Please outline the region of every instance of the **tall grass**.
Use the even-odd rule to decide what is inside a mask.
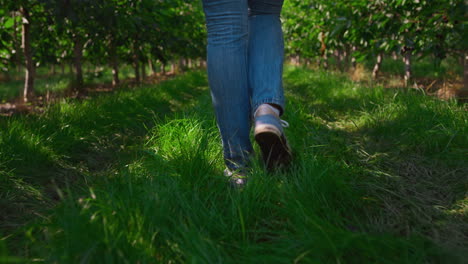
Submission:
[[[26,145],[39,145],[41,161],[35,167],[50,161],[64,162],[82,169],[86,183],[79,181],[57,187],[64,194],[57,206],[41,219],[33,222],[16,235],[24,249],[20,251],[23,257],[49,263],[379,263],[462,263],[466,254],[466,206],[465,189],[467,172],[462,152],[467,146],[467,114],[454,102],[442,102],[411,91],[361,87],[338,75],[290,67],[285,74],[288,103],[285,117],[291,125],[286,133],[294,150],[295,161],[288,171],[267,174],[259,160],[255,162],[248,185],[242,190],[231,189],[223,174],[222,152],[208,93],[205,79],[196,74],[183,77],[165,87],[152,87],[96,99],[80,104],[63,104],[42,117],[56,124],[52,126],[40,119],[29,121],[45,133],[37,133]],[[99,157],[106,146],[112,146],[103,153],[119,152],[111,158],[95,161],[99,168],[91,169],[93,162],[82,164],[89,153]],[[14,159],[5,163],[12,177],[16,177],[16,169],[27,165]],[[55,128],[70,124],[45,143],[40,144],[52,130],[40,129],[44,125]],[[162,111],[148,110],[156,102],[161,105]],[[22,124],[27,122],[19,119],[10,121]],[[118,150],[121,145],[129,150]]]
[[[165,114],[190,104],[206,85],[204,76],[199,73],[192,73],[188,75],[157,86],[147,86],[137,90],[125,89],[108,96],[102,96],[86,101],[65,100],[52,106],[42,115],[7,117],[0,118],[0,207],[3,211],[0,215],[0,233],[10,233],[34,215],[41,215],[45,209],[54,205],[61,199],[62,189],[68,185],[81,188],[83,182],[92,182],[95,174],[111,169],[117,158],[122,159],[126,156],[131,156],[134,151],[130,146],[144,140],[146,130],[154,125],[154,119]]]

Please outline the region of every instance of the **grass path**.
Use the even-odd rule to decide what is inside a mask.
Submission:
[[[334,74],[291,68],[284,73],[288,102],[286,118],[291,126],[286,133],[295,152],[295,160],[290,172],[267,175],[257,163],[248,186],[241,192],[230,189],[222,175],[223,165],[219,141],[204,74],[192,73],[159,86],[124,92],[78,104],[60,104],[40,118],[12,119],[2,128],[0,162],[6,185],[2,185],[0,200],[12,217],[2,217],[2,223],[12,223],[36,212],[42,217],[1,240],[15,255],[50,263],[362,263],[462,263],[467,246],[467,177],[466,156],[468,127],[466,112],[453,102],[443,102],[423,96],[414,91],[362,87]],[[42,203],[49,203],[50,211],[36,210]],[[14,213],[19,205],[29,209],[23,214]],[[6,195],[12,187],[16,196]],[[53,190],[60,201],[54,203]],[[35,201],[28,208],[25,200]]]

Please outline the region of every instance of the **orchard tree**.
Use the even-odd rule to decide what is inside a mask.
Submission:
[[[25,80],[22,95],[22,101],[27,102],[31,101],[34,95],[34,85],[36,74],[37,52],[40,47],[40,43],[47,39],[47,35],[44,29],[48,29],[45,17],[48,15],[42,1],[20,0],[16,1],[0,0],[1,11],[8,17],[5,22],[2,31],[2,43],[0,48],[3,50],[9,49],[7,57],[11,57],[20,53],[23,57],[25,72]],[[18,50],[17,39],[17,24],[21,24],[21,54]],[[18,64],[18,60],[14,63],[9,63],[6,67],[11,68],[14,64]]]
[[[146,75],[145,64],[149,64],[152,68],[153,61],[157,60],[164,65],[171,61],[179,60],[185,64],[190,60],[205,57],[205,30],[201,2],[189,2],[181,0],[162,1],[146,0],[47,0],[35,1],[21,0],[17,1],[0,0],[0,36],[0,65],[3,71],[8,71],[19,64],[17,58],[24,57],[25,73],[24,101],[29,101],[32,97],[34,89],[35,66],[40,65],[50,65],[54,74],[56,64],[64,65],[68,63],[73,65],[75,75],[72,84],[72,89],[80,96],[87,92],[84,88],[83,65],[84,61],[97,65],[110,65],[113,72],[113,85],[117,86],[120,82],[119,73],[119,65],[125,63],[134,65],[137,84]],[[19,51],[19,34],[22,40],[21,51]],[[21,25],[21,35],[18,29]]]
[[[345,1],[305,0],[290,0],[285,5],[284,22],[287,52],[294,56],[300,54],[306,57],[321,57],[323,62],[327,62],[327,56],[334,49],[339,66],[344,58],[351,53],[354,60],[362,60],[372,58],[377,59],[373,71],[373,76],[377,77],[384,55],[393,52],[401,53],[404,63],[404,78],[407,85],[411,82],[412,74],[412,65],[413,57],[433,56],[435,68],[448,55],[462,58],[466,60],[467,41],[466,18],[466,8],[463,0],[442,0],[438,1],[420,0],[385,0],[367,1],[363,0]]]
[[[98,19],[106,19],[101,15],[102,6],[104,1],[86,0],[60,0],[56,1],[52,0],[45,0],[48,7],[54,15],[57,31],[57,33],[61,39],[71,43],[72,48],[71,55],[75,72],[75,76],[72,87],[73,91],[77,93],[78,96],[82,96],[86,94],[86,91],[84,87],[83,68],[83,56],[84,50],[91,40],[91,38],[97,36],[95,31],[99,29]]]

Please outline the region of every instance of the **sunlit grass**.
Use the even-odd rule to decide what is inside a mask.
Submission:
[[[413,78],[436,79],[443,78],[445,77],[451,79],[456,78],[460,78],[463,74],[463,66],[457,58],[449,57],[443,60],[440,65],[435,65],[435,59],[429,56],[429,57],[420,58],[414,57],[413,59],[412,68]],[[397,60],[395,60],[390,57],[386,57],[383,61],[381,71],[385,74],[399,76],[404,76],[404,63],[401,57]],[[372,70],[374,61],[368,60],[370,61],[366,61],[366,66]]]
[[[91,172],[98,172],[113,168],[111,161],[117,159],[116,152],[122,153],[119,157],[133,153],[131,145],[144,140],[145,131],[154,125],[154,119],[167,113],[172,109],[176,110],[168,101],[185,98],[179,107],[187,106],[206,86],[204,76],[199,73],[192,73],[182,78],[178,78],[157,86],[148,86],[135,90],[131,89],[121,90],[110,96],[101,96],[92,100],[82,101],[64,100],[51,106],[41,115],[6,117],[0,119],[0,206],[2,210],[0,217],[0,232],[10,232],[20,226],[33,215],[41,214],[60,199],[61,189],[71,185],[72,189],[81,188],[84,179],[90,183],[94,177],[87,178]],[[191,93],[191,97],[186,96],[187,91]]]

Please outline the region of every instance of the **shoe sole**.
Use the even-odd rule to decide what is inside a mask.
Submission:
[[[291,161],[292,156],[289,148],[287,144],[286,139],[283,135],[279,135],[274,131],[265,131],[256,133],[255,134],[255,139],[261,149],[263,160],[268,170],[271,170],[280,167],[288,166]]]

